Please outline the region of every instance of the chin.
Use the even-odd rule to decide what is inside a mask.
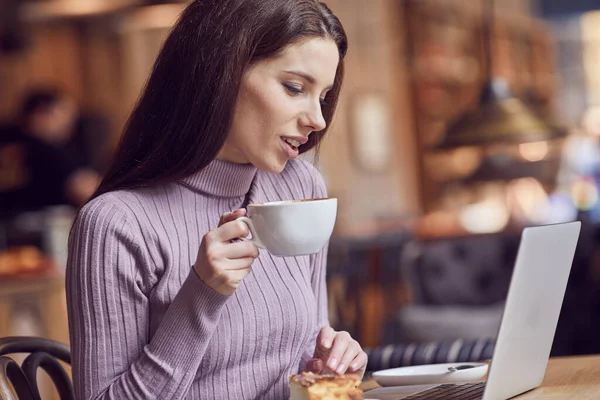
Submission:
[[[264,172],[273,173],[281,173],[287,165],[288,160],[275,160],[277,159],[270,160],[266,160],[257,160],[257,162],[253,162],[254,166],[258,169]]]

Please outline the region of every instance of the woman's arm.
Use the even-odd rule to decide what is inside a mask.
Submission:
[[[306,362],[312,358],[315,350],[316,339],[319,332],[322,327],[330,325],[328,311],[328,297],[326,279],[327,257],[329,243],[326,243],[321,251],[310,256],[311,280],[311,285],[317,306],[317,324],[314,328],[314,333],[312,342],[304,352],[301,362],[300,371],[306,369]],[[304,180],[312,186],[311,198],[327,198],[328,196],[326,185],[319,171],[313,165],[303,161],[299,170]]]
[[[315,339],[320,327],[329,326],[328,303],[328,299],[326,281],[326,267],[327,261],[328,245],[324,245],[326,246],[318,253],[312,256],[311,255],[312,277],[311,281],[313,292],[317,302],[317,314],[318,328],[315,334]]]
[[[150,337],[149,304],[148,297],[151,286],[156,281],[154,277],[155,263],[145,245],[141,231],[135,222],[127,218],[127,214],[101,197],[93,201],[82,209],[73,228],[70,240],[67,273],[67,295],[74,385],[77,399],[179,399],[184,397],[195,376],[225,303],[229,297],[218,293],[201,281],[191,267],[189,275],[168,309],[154,335]]]
[[[317,303],[318,325],[315,332],[315,338],[303,355],[300,370],[307,370],[317,373],[330,373],[334,371],[340,374],[348,372],[357,373],[362,377],[367,363],[367,356],[358,342],[353,339],[347,332],[336,332],[329,326],[326,279],[327,244],[322,251],[311,256],[312,279],[311,284]],[[325,182],[319,172],[311,166],[307,166],[308,175],[313,177],[313,198],[328,198]]]
[[[311,282],[314,294],[317,302],[318,324],[318,328],[330,325],[328,311],[328,299],[326,279],[327,258],[329,242],[328,241],[320,252],[315,254],[310,257],[310,262],[312,269],[312,277]],[[315,177],[312,179],[313,185],[313,198],[327,198],[328,194],[325,182],[319,171],[315,168],[313,173]]]

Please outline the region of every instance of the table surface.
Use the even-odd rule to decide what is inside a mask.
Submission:
[[[552,399],[575,399],[580,400],[595,399],[600,399],[600,355],[593,355],[593,356],[559,357],[550,359],[542,385],[538,388],[516,397],[516,399],[523,400]],[[364,382],[361,386],[364,390],[372,389],[379,386],[372,380]]]
[[[600,355],[589,356],[554,358],[549,361],[544,380],[541,387],[517,397],[519,400],[548,399],[600,399]]]

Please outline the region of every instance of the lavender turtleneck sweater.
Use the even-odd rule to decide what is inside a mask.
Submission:
[[[287,399],[289,395],[288,376],[299,371],[304,361],[312,355],[319,328],[328,324],[325,276],[326,248],[316,255],[285,258],[274,257],[263,249],[252,266],[252,270],[232,296],[221,295],[203,283],[192,269],[203,235],[216,227],[222,213],[243,207],[248,203],[319,197],[326,197],[325,184],[316,169],[305,161],[290,161],[281,174],[263,173],[252,166],[215,161],[203,170],[179,182],[155,187],[107,193],[91,201],[79,213],[70,238],[66,283],[74,385],[77,399]]]

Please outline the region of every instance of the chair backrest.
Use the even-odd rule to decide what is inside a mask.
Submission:
[[[457,238],[451,238],[427,241],[414,241],[407,246],[401,261],[402,275],[412,294],[414,304],[425,305],[456,305],[475,306],[496,304],[504,300],[507,294],[519,237],[499,234]]]
[[[74,393],[71,381],[68,374],[57,360],[70,364],[71,360],[70,349],[67,345],[50,340],[36,337],[7,337],[0,339],[0,398],[10,400],[41,400],[36,378],[38,368],[42,368],[51,378],[59,394],[61,400],[74,400]],[[14,353],[30,353],[20,366],[8,355]]]

